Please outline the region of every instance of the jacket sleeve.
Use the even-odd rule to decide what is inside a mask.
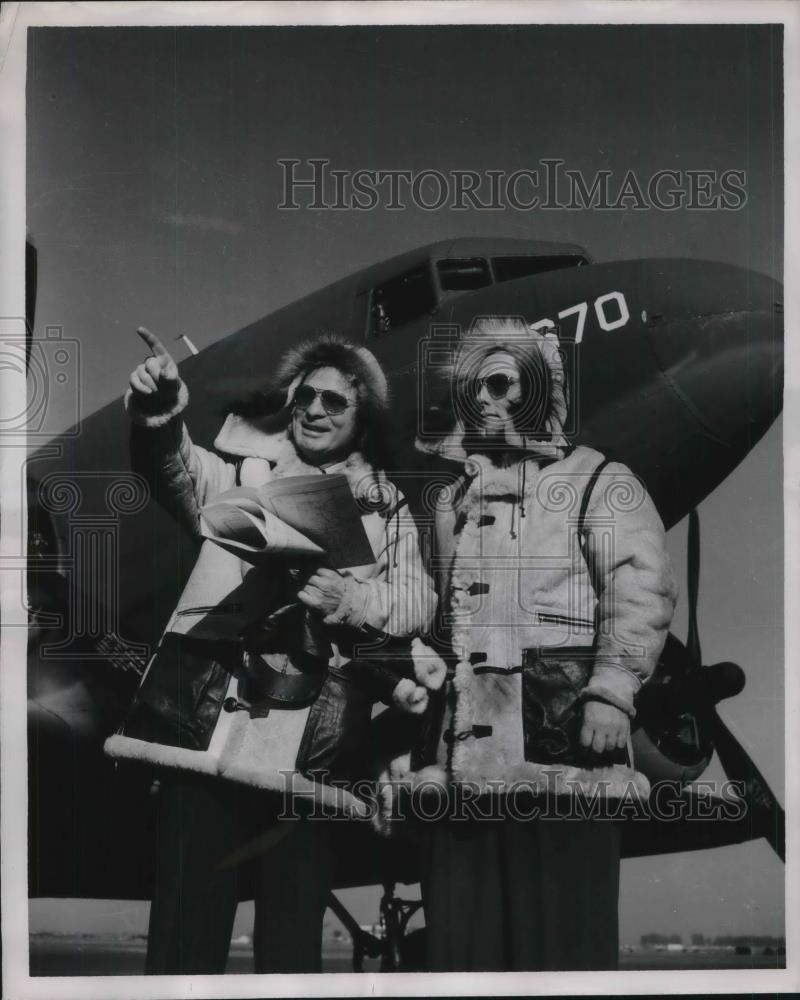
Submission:
[[[593,672],[583,696],[595,696],[616,705],[630,715],[635,715],[634,698],[641,685],[651,676],[665,642],[674,611],[678,591],[666,545],[663,523],[642,482],[625,465],[611,462],[596,482],[586,517],[586,559],[594,582],[598,606],[598,626]]]
[[[235,466],[213,453],[194,444],[180,415],[188,402],[188,391],[182,382],[179,393],[173,406],[167,411],[155,413],[142,410],[130,388],[124,397],[124,404],[131,420],[131,457],[132,469],[144,477],[150,486],[153,497],[193,534],[200,536],[199,509],[211,498],[235,485]]]
[[[345,572],[345,591],[337,610],[324,619],[329,626],[342,624],[356,629],[363,628],[377,629],[393,636],[411,636],[427,631],[433,619],[437,600],[432,582],[423,565],[416,524],[400,494],[394,512],[387,517],[382,550],[378,554],[376,575],[369,580],[361,580]]]

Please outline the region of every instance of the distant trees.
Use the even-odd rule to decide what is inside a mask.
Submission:
[[[669,944],[682,944],[682,936],[677,934],[667,935],[656,933],[649,933],[641,936],[640,941],[642,947],[650,947],[665,946]]]
[[[743,945],[757,948],[762,947],[785,948],[785,937],[778,937],[767,935],[725,935],[715,937],[713,943],[718,946],[738,946]]]
[[[692,933],[690,939],[691,945],[695,947],[728,947],[735,948],[741,946],[760,949],[771,948],[778,950],[785,949],[785,937],[781,937],[766,935],[719,935],[713,938],[700,933]],[[683,937],[678,934],[665,934],[652,932],[641,935],[640,940],[641,947],[646,948],[665,947],[672,944],[683,944]]]

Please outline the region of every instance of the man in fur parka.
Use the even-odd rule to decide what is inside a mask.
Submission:
[[[508,809],[489,820],[457,818],[419,824],[423,830],[423,893],[428,931],[428,961],[431,971],[608,968],[616,967],[619,829],[615,822],[569,817],[572,796],[647,796],[648,783],[625,758],[637,692],[655,668],[673,615],[676,593],[662,522],[642,484],[628,468],[587,447],[570,447],[562,432],[567,413],[567,388],[556,336],[529,329],[522,319],[500,317],[480,319],[458,345],[449,379],[454,422],[441,436],[418,439],[417,448],[463,464],[463,475],[436,506],[434,552],[441,612],[452,650],[451,671],[443,692],[432,697],[422,738],[412,754],[392,762],[387,789],[468,786],[472,796],[493,796],[509,807],[523,790],[537,807],[558,800],[563,818],[522,820]]]
[[[354,646],[371,642],[376,635],[410,637],[430,624],[437,599],[420,559],[416,529],[402,498],[382,472],[387,446],[388,382],[371,352],[331,335],[315,338],[288,352],[279,364],[269,390],[232,409],[214,443],[219,455],[193,444],[181,415],[189,398],[174,361],[154,334],[139,331],[153,354],[132,373],[125,404],[132,421],[133,466],[148,478],[157,500],[167,506],[195,536],[201,536],[201,507],[238,484],[255,487],[285,477],[342,473],[361,507],[363,524],[375,561],[346,570],[310,566],[299,579],[298,570],[278,558],[254,567],[211,541],[205,541],[150,669],[185,677],[193,658],[228,659],[227,687],[212,706],[215,721],[208,739],[200,746],[191,741],[205,718],[183,718],[181,709],[166,720],[159,716],[165,700],[158,694],[143,706],[136,701],[125,725],[105,746],[111,756],[162,765],[155,893],[150,916],[146,969],[149,973],[224,973],[239,892],[237,881],[245,873],[255,878],[254,968],[257,972],[321,972],[321,929],[333,865],[326,823],[278,818],[285,801],[273,791],[298,788],[308,794],[312,783],[304,776],[329,768],[335,772],[341,757],[357,759],[377,691],[358,669]],[[277,651],[278,669],[286,691],[308,679],[303,669],[320,664],[321,689],[310,707],[286,711],[272,698],[256,703],[246,662],[223,651],[238,648],[240,635],[259,634],[259,622],[289,600],[300,613],[286,631],[287,648]],[[206,675],[188,703],[208,707]],[[182,738],[164,738],[177,714]],[[271,672],[272,653],[258,667]],[[256,856],[252,870],[241,859]],[[327,787],[315,781],[313,794]],[[357,811],[358,799],[345,795]]]

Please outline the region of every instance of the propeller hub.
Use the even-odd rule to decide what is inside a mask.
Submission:
[[[736,696],[744,689],[746,680],[744,672],[738,664],[731,662],[726,661],[704,667],[700,675],[704,689],[701,693],[702,698],[716,704],[725,699]]]

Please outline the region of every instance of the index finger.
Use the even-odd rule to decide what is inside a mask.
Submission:
[[[149,347],[154,357],[160,360],[172,361],[171,356],[158,337],[153,333],[144,327],[138,327],[137,332]]]

